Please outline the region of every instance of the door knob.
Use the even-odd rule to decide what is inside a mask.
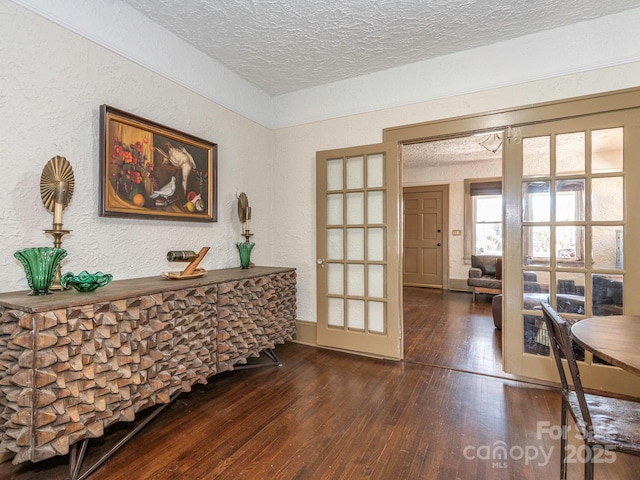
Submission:
[[[437,246],[440,247],[441,245],[441,243],[437,243]]]

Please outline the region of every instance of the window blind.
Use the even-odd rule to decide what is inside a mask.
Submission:
[[[489,195],[502,195],[502,183],[501,179],[496,181],[478,182],[473,182],[469,184],[470,192],[470,196]]]

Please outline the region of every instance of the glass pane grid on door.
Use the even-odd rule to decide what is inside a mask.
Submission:
[[[327,163],[327,188],[326,203],[327,225],[327,287],[328,327],[348,331],[375,334],[385,334],[387,329],[387,302],[385,278],[386,273],[386,244],[387,228],[385,214],[386,191],[385,154],[372,154],[329,159]]]
[[[523,259],[522,266],[523,291],[524,353],[549,355],[548,335],[539,310],[539,302],[548,302],[564,317],[573,322],[592,315],[611,315],[623,313],[624,260],[623,256],[625,216],[624,196],[623,127],[616,127],[564,133],[552,133],[523,138],[522,222],[521,226]]]

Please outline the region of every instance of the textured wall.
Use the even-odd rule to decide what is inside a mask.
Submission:
[[[0,114],[0,137],[3,141],[2,163],[8,188],[0,190],[0,236],[5,253],[0,258],[0,291],[28,288],[20,264],[11,257],[12,252],[25,246],[50,244],[41,230],[50,226],[51,218],[39,201],[38,183],[43,164],[54,155],[65,155],[73,164],[78,185],[73,202],[65,214],[65,226],[74,231],[64,242],[70,253],[63,263],[64,271],[91,267],[113,272],[119,279],[155,274],[170,268],[163,256],[171,248],[195,248],[209,243],[213,248],[203,266],[209,269],[238,264],[234,243],[238,240],[240,227],[235,214],[235,192],[246,191],[254,209],[252,227],[257,245],[251,254],[256,263],[295,267],[298,271],[298,317],[303,320],[316,321],[315,180],[315,151],[381,142],[383,128],[526,105],[640,85],[640,62],[473,93],[450,96],[440,91],[438,99],[389,109],[389,95],[382,83],[368,84],[368,77],[359,77],[346,85],[336,84],[323,88],[322,92],[299,92],[274,111],[277,118],[300,119],[310,110],[313,118],[355,111],[350,102],[355,86],[367,96],[366,108],[374,111],[270,131],[49,22],[7,0],[0,0]],[[106,219],[97,217],[98,105],[106,103],[219,143],[220,170],[219,220],[218,224],[185,224],[155,221]],[[413,79],[414,89],[434,93],[427,84],[417,77]],[[439,84],[445,85],[460,80],[438,73]],[[199,78],[202,85],[216,80]],[[305,111],[298,115],[288,109]]]
[[[0,0],[0,100],[3,185],[0,189],[0,236],[3,248],[0,257],[0,291],[11,291],[28,288],[22,265],[11,255],[20,248],[51,245],[52,239],[42,232],[52,224],[52,215],[44,208],[40,199],[39,183],[43,165],[56,154],[66,157],[74,169],[76,185],[74,195],[64,215],[64,227],[73,231],[62,240],[69,254],[62,264],[63,271],[99,270],[112,273],[115,279],[143,277],[169,270],[181,270],[185,265],[167,263],[165,253],[173,249],[199,250],[203,245],[213,247],[201,265],[207,269],[239,266],[239,258],[234,243],[241,240],[235,194],[246,191],[253,209],[252,229],[255,233],[252,260],[258,264],[271,264],[270,187],[270,131],[168,80],[6,0]],[[98,217],[99,109],[100,104],[107,104],[211,141],[218,144],[218,223],[204,223],[105,218]]]
[[[535,82],[396,108],[383,109],[370,113],[339,118],[276,130],[274,149],[277,153],[274,164],[275,171],[291,174],[273,175],[273,189],[277,192],[273,200],[273,208],[276,216],[273,258],[276,265],[295,265],[298,270],[298,318],[311,321],[316,321],[316,283],[315,206],[316,202],[315,183],[315,163],[316,151],[382,142],[384,128],[499,110],[517,106],[546,102],[556,98],[567,98],[621,88],[620,79],[640,85],[640,63],[582,73],[560,78]],[[466,267],[459,263],[451,274],[451,278],[466,278]],[[450,197],[460,198],[464,188],[453,182]],[[463,227],[463,218],[458,213],[449,228]],[[434,183],[446,182],[448,173],[428,178]],[[477,177],[497,176],[496,171],[487,172],[480,168]],[[452,246],[461,241],[462,237],[453,237]],[[383,91],[379,96],[380,105],[385,103]],[[461,179],[472,176],[465,173],[455,177]],[[453,165],[452,172],[458,168]]]

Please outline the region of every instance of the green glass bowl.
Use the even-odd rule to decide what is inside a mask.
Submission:
[[[75,275],[71,272],[67,272],[61,276],[60,282],[63,288],[67,289],[69,285],[79,292],[94,292],[98,287],[102,287],[108,284],[113,278],[111,274],[105,274],[101,272],[97,272],[94,274],[90,274],[86,271],[82,271],[79,275]]]

